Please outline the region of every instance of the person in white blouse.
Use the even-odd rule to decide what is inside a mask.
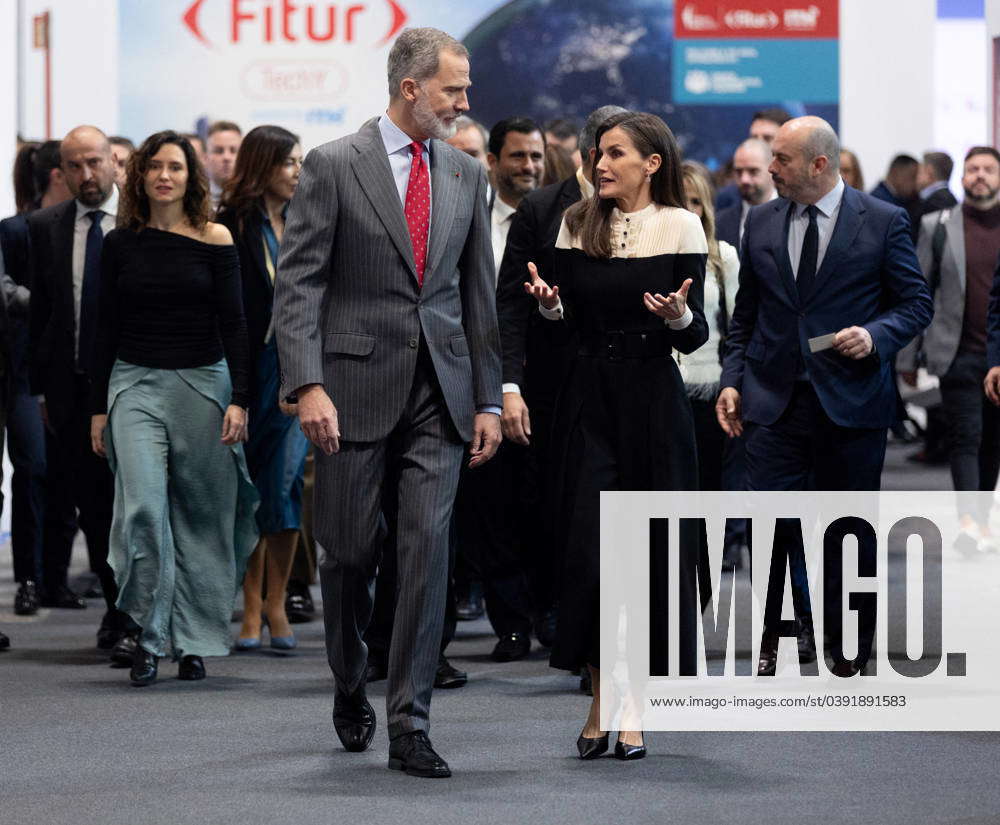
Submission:
[[[542,277],[533,262],[528,264],[531,281],[525,285],[545,317],[573,325],[580,345],[560,393],[554,418],[559,469],[553,506],[565,547],[557,632],[550,663],[559,668],[590,667],[595,697],[577,745],[581,759],[594,759],[608,749],[608,733],[600,728],[601,700],[599,630],[600,594],[599,502],[601,490],[697,490],[697,456],[691,407],[672,350],[690,354],[705,343],[710,334],[702,307],[707,244],[700,220],[685,208],[679,147],[663,120],[646,113],[628,112],[611,117],[598,129],[593,178],[596,194],[567,209],[560,231],[551,272]],[[667,673],[667,575],[665,535],[651,534],[650,674]],[[698,610],[689,554],[681,552],[679,658],[682,672],[693,672]],[[617,759],[640,759],[646,752],[641,730],[621,730],[614,750]]]

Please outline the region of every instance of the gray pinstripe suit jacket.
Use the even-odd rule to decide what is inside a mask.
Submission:
[[[288,211],[275,282],[274,325],[281,363],[283,396],[309,383],[322,383],[337,408],[343,441],[375,441],[387,436],[399,420],[413,380],[420,336],[424,337],[453,422],[462,439],[471,441],[473,417],[478,407],[502,405],[501,376],[489,215],[486,206],[486,179],[482,167],[470,157],[439,140],[432,141],[431,160],[432,211],[423,288],[418,286],[410,236],[375,117],[354,134],[310,150]]]

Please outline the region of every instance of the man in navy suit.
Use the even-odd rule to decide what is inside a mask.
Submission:
[[[802,117],[783,124],[774,140],[770,170],[781,199],[752,208],[745,223],[741,257],[740,286],[729,332],[717,407],[718,422],[731,437],[746,431],[747,482],[750,490],[879,490],[887,430],[895,418],[896,398],[891,369],[896,353],[929,324],[933,313],[931,298],[913,249],[908,218],[903,210],[845,186],[839,175],[839,140],[829,124],[817,117]],[[778,524],[771,574],[767,603],[759,673],[774,673],[778,636],[799,634],[779,622],[786,556],[803,553],[799,529],[789,520]],[[875,622],[874,610],[859,610],[859,651],[854,661],[843,658],[840,615],[840,571],[833,553],[826,552],[825,625],[835,672],[848,676],[864,667],[871,652]],[[875,544],[860,537],[859,574],[874,575]],[[793,598],[799,623],[812,626],[806,589]],[[827,348],[810,353],[809,339],[834,335]]]
[[[737,203],[718,211],[716,215],[716,236],[718,240],[727,242],[739,250],[747,214],[752,207],[773,200],[777,195],[768,170],[772,159],[772,153],[769,144],[757,138],[749,138],[738,147],[733,158],[733,169],[739,191],[740,199]]]

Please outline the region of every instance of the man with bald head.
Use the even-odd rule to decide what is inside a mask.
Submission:
[[[759,138],[749,138],[738,147],[733,158],[733,173],[740,197],[740,202],[719,211],[716,216],[716,235],[718,239],[728,242],[738,250],[742,239],[746,217],[751,207],[773,200],[777,195],[768,170],[772,159],[770,144]]]
[[[107,464],[90,449],[89,379],[90,361],[96,335],[101,253],[104,235],[115,227],[118,200],[115,163],[107,136],[94,126],[79,126],[68,133],[60,145],[62,173],[74,198],[30,214],[32,292],[30,306],[29,335],[31,358],[29,377],[31,392],[38,397],[46,430],[47,469],[43,550],[45,579],[42,605],[64,608],[82,608],[86,604],[67,587],[67,575],[74,538],[78,525],[86,537],[91,569],[99,576],[108,608],[97,636],[99,648],[115,648],[114,656],[124,664],[129,664],[128,640],[119,651],[128,619],[115,608],[117,589],[107,559],[113,500],[113,478]]]
[[[929,324],[933,313],[931,298],[917,261],[905,211],[844,185],[839,173],[839,140],[828,123],[813,116],[785,122],[774,138],[769,171],[781,198],[750,209],[744,226],[739,289],[729,331],[717,406],[718,422],[730,437],[745,433],[747,483],[750,490],[879,490],[887,433],[896,416],[896,392],[891,368],[897,353]],[[774,674],[778,637],[811,635],[812,616],[806,588],[792,588],[798,626],[789,629],[781,619],[781,595],[788,556],[794,573],[803,550],[797,523],[790,520],[777,524],[758,673]],[[858,655],[851,661],[843,656],[840,592],[841,574],[830,548],[826,548],[824,628],[831,642],[827,653],[836,674],[849,677],[866,666],[873,646],[874,616],[859,611]],[[874,570],[874,544],[860,541],[860,571]]]

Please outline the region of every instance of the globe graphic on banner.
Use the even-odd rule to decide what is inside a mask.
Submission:
[[[714,166],[725,162],[746,134],[751,115],[765,105],[674,105],[671,100],[674,3],[669,0],[510,0],[475,26],[463,39],[472,56],[471,115],[488,126],[510,115],[528,115],[541,121],[566,116],[582,124],[592,110],[609,103],[662,116],[676,134],[686,155]],[[794,100],[775,100],[768,105],[781,105],[793,115],[817,114],[838,128],[837,105],[810,105]],[[690,91],[697,92],[697,83],[707,81],[692,71],[685,79]]]

